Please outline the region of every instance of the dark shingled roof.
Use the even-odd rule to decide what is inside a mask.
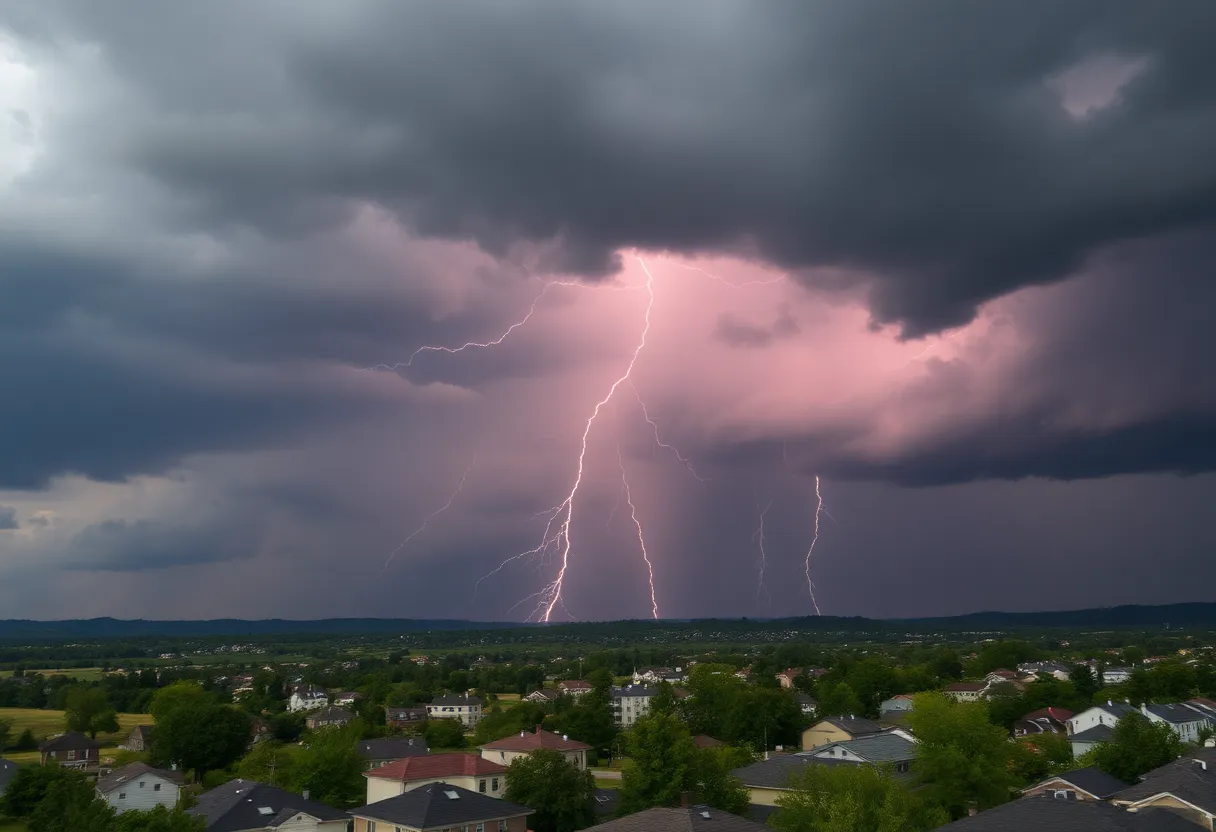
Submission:
[[[1109,775],[1094,767],[1089,767],[1069,771],[1047,778],[1022,791],[1028,791],[1039,787],[1045,784],[1055,782],[1070,785],[1099,799],[1105,799],[1122,790],[1128,788],[1128,784]]]
[[[1170,724],[1185,724],[1194,722],[1205,721],[1211,722],[1211,718],[1206,714],[1184,704],[1149,704],[1144,707],[1148,712]]]
[[[1131,813],[1103,802],[1056,799],[1050,795],[1016,800],[938,828],[939,832],[1070,832],[1195,832],[1199,827],[1177,815],[1161,810]]]
[[[39,752],[52,752],[87,749],[101,749],[101,744],[78,732],[68,732],[58,737],[48,740],[39,746]]]
[[[683,808],[654,808],[596,825],[591,828],[605,832],[771,832],[770,828],[757,822],[702,805]]]
[[[107,794],[116,788],[146,773],[152,774],[172,783],[181,784],[183,780],[181,773],[158,769],[142,762],[134,762],[115,770],[104,777],[99,778],[96,784],[97,790],[103,794]]]
[[[1113,728],[1104,724],[1100,724],[1086,730],[1067,736],[1068,742],[1093,742],[1093,743],[1109,741],[1113,735]]]
[[[429,703],[433,706],[478,706],[484,703],[479,697],[460,694],[450,694],[436,697]]]
[[[359,754],[365,759],[372,761],[379,761],[403,759],[408,757],[428,755],[429,749],[424,738],[383,738],[358,741],[356,748]]]
[[[817,756],[829,749],[844,749],[870,763],[884,763],[912,761],[916,755],[916,743],[896,733],[882,733],[862,736],[852,740],[835,742],[814,749],[812,753]]]
[[[848,733],[854,738],[870,734],[876,734],[887,730],[884,726],[877,722],[864,718],[845,716],[825,717],[821,722],[827,722]]]
[[[207,832],[238,832],[278,825],[297,812],[304,812],[323,821],[341,820],[348,817],[345,812],[276,787],[266,785],[249,780],[236,779],[201,795],[196,806],[187,810],[187,814],[204,817]]]
[[[1132,804],[1166,792],[1209,813],[1216,814],[1216,767],[1212,761],[1213,754],[1199,754],[1178,759],[1146,774],[1141,782],[1124,789],[1113,796],[1114,802]]]
[[[740,779],[744,785],[752,787],[773,788],[786,788],[792,776],[807,766],[820,762],[803,753],[777,756],[735,769],[731,773]]]
[[[444,828],[523,816],[533,812],[530,808],[445,783],[433,783],[375,803],[350,810],[350,814],[357,817],[420,829]]]

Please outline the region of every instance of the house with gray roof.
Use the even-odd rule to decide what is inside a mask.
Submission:
[[[627,728],[631,726],[640,718],[648,714],[651,699],[657,694],[657,688],[631,684],[623,687],[613,687],[610,691],[612,712],[615,723],[620,726]]]
[[[1125,702],[1118,703],[1108,700],[1105,705],[1097,705],[1075,714],[1066,721],[1068,739],[1073,748],[1074,756],[1078,757],[1091,750],[1099,743],[1109,741],[1113,733],[1113,729],[1120,719],[1131,714],[1139,714],[1138,709]]]
[[[420,737],[399,737],[362,740],[357,742],[356,749],[360,755],[366,762],[368,768],[376,768],[397,760],[409,757],[428,755],[429,751],[426,740]]]
[[[1071,795],[1065,795],[1068,799],[1085,800],[1105,800],[1117,793],[1128,788],[1128,784],[1094,767],[1089,767],[1061,773],[1048,778],[1022,790],[1023,798],[1034,797],[1045,794],[1058,798],[1060,792],[1071,792]]]
[[[483,709],[483,701],[478,697],[466,693],[460,694],[450,694],[434,698],[427,708],[427,714],[429,719],[457,719],[467,727],[475,727],[482,717]]]
[[[1140,712],[1152,722],[1167,724],[1178,736],[1183,743],[1197,743],[1199,739],[1199,732],[1206,728],[1212,728],[1216,723],[1211,716],[1202,709],[1186,703],[1175,703],[1171,704],[1141,704]]]
[[[1045,795],[1009,802],[940,827],[936,832],[1197,832],[1196,825],[1185,819],[1164,809],[1151,809],[1144,813],[1130,813],[1108,803],[1096,801],[1083,801]]]
[[[771,828],[757,822],[702,805],[677,808],[652,808],[591,827],[602,832],[771,832]]]
[[[840,761],[849,763],[890,766],[894,772],[907,773],[916,755],[916,742],[899,733],[886,732],[860,737],[856,739],[836,742],[816,748],[811,754],[816,760]]]
[[[399,795],[351,810],[349,814],[356,819],[356,830],[395,829],[404,832],[434,832],[480,828],[487,832],[527,832],[527,817],[533,809],[446,783],[439,782],[426,785]]]
[[[1140,782],[1117,793],[1111,798],[1111,802],[1132,812],[1154,809],[1171,811],[1206,829],[1212,829],[1216,823],[1216,749],[1200,749],[1145,774]]]
[[[350,817],[345,812],[276,787],[249,780],[236,779],[199,796],[197,805],[187,810],[187,814],[202,817],[206,825],[206,832],[269,832],[283,828],[297,832],[348,832]]]
[[[183,778],[180,772],[157,769],[143,762],[135,762],[114,770],[109,774],[98,779],[95,785],[96,795],[113,807],[118,814],[133,810],[149,810],[161,805],[171,810],[178,803]]]
[[[749,791],[749,803],[775,807],[777,798],[788,792],[791,780],[808,766],[821,762],[814,760],[811,754],[805,753],[775,755],[763,760],[732,770],[731,774],[739,779]]]

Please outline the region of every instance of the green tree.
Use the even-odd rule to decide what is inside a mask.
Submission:
[[[688,779],[695,748],[687,727],[675,716],[664,714],[653,714],[639,719],[627,734],[627,747],[630,758],[623,772],[620,806],[621,814],[628,814],[652,807],[675,805]]]
[[[70,775],[69,770],[54,766],[24,765],[19,768],[0,799],[0,814],[16,818],[28,818],[45,797],[51,784],[62,778]]]
[[[705,804],[722,811],[741,815],[747,811],[750,801],[750,793],[739,779],[731,774],[731,770],[750,764],[754,757],[748,749],[734,746],[696,748],[691,759],[686,780],[686,788],[698,804]]]
[[[295,759],[294,747],[290,750],[275,740],[265,740],[258,743],[239,761],[236,772],[238,777],[280,787],[293,783],[292,767]]]
[[[214,704],[172,709],[159,718],[151,742],[151,757],[155,765],[178,764],[184,768],[193,770],[197,779],[202,780],[207,771],[225,768],[242,757],[250,741],[250,720],[247,714],[225,705]]]
[[[939,694],[928,693],[915,695],[913,711],[908,716],[909,725],[919,742],[914,770],[927,798],[944,808],[954,818],[962,817],[972,805],[983,810],[1007,801],[1013,784],[1010,769],[1010,744],[1003,729],[990,723],[984,703],[954,703]]]
[[[850,685],[844,682],[840,682],[821,692],[817,712],[821,718],[832,716],[856,714],[860,715],[864,710],[860,699]]]
[[[530,731],[543,722],[546,716],[544,704],[524,701],[513,707],[506,708],[496,705],[478,723],[474,731],[474,744],[481,745],[525,731]]]
[[[356,722],[342,728],[330,727],[313,732],[293,762],[290,774],[293,791],[300,793],[308,791],[312,798],[323,803],[343,808],[354,806],[362,803],[367,783],[362,775],[364,763],[355,746],[362,733],[362,726]]]
[[[673,686],[665,680],[658,683],[655,694],[650,700],[649,713],[675,714],[677,709],[677,702]]]
[[[68,730],[86,733],[94,740],[99,732],[114,732],[120,729],[116,713],[103,688],[92,686],[77,685],[67,690],[65,712],[65,722]]]
[[[128,811],[119,815],[113,825],[112,832],[205,832],[206,823],[204,818],[187,814],[180,808],[168,809],[162,805],[146,811]]]
[[[203,689],[198,682],[184,680],[176,682],[158,690],[149,704],[149,712],[158,723],[170,712],[181,709],[195,709],[215,704],[219,701],[214,694]]]
[[[96,798],[92,781],[81,772],[61,770],[61,775],[53,778],[46,785],[45,793],[29,815],[28,827],[30,832],[111,832],[115,815],[113,809],[105,802]]]
[[[1140,714],[1134,713],[1123,717],[1116,724],[1110,741],[1099,744],[1091,753],[1092,764],[1108,774],[1125,782],[1134,783],[1142,775],[1179,757],[1183,750],[1180,740],[1167,724],[1151,722]]]
[[[421,732],[429,745],[432,749],[441,748],[463,748],[466,743],[463,724],[458,720],[452,719],[433,719],[427,721]]]
[[[1027,785],[1041,781],[1051,775],[1062,772],[1070,768],[1074,762],[1071,744],[1065,736],[1049,733],[1041,734],[1013,743],[1011,747],[1011,771],[1019,784]]]
[[[599,687],[580,697],[574,704],[554,715],[548,720],[555,730],[572,738],[590,745],[602,754],[607,754],[620,731],[613,721],[608,692],[601,693]]]
[[[306,727],[306,716],[302,713],[282,712],[271,717],[269,722],[274,738],[282,742],[295,742],[303,733]]]
[[[944,810],[925,801],[884,771],[868,766],[808,766],[796,773],[790,784],[790,790],[776,800],[781,810],[772,817],[770,824],[782,832],[923,832],[940,826],[950,819]]]
[[[39,743],[31,728],[26,727],[18,737],[14,747],[15,751],[32,751],[37,750]]]
[[[533,808],[535,812],[529,819],[529,827],[537,832],[572,832],[589,826],[595,821],[594,808],[595,781],[590,771],[581,771],[566,760],[560,752],[543,749],[515,759],[508,768],[507,785],[504,795],[506,800]]]
[[[10,740],[12,731],[12,724],[10,720],[0,718],[0,751],[3,751],[7,746]]]

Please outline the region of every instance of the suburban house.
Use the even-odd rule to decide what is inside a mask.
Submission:
[[[1215,720],[1201,709],[1185,703],[1179,704],[1141,704],[1140,712],[1152,722],[1168,724],[1183,743],[1198,743],[1200,729],[1214,727]]]
[[[354,706],[357,702],[363,698],[363,695],[357,692],[349,691],[343,691],[335,694],[333,698],[333,704],[341,706]]]
[[[298,712],[311,710],[323,707],[328,704],[328,697],[324,691],[310,686],[298,686],[290,696],[287,709],[291,712]]]
[[[1026,714],[1013,724],[1013,736],[1018,737],[1023,737],[1046,733],[1067,734],[1067,721],[1072,718],[1073,712],[1066,709],[1056,708],[1050,706]]]
[[[1102,673],[1102,680],[1103,684],[1108,686],[1121,684],[1127,682],[1131,676],[1131,670],[1123,667],[1105,668]]]
[[[68,732],[53,739],[48,740],[39,746],[42,764],[56,763],[62,766],[74,768],[82,768],[98,765],[100,744],[79,732]]]
[[[836,742],[856,739],[865,736],[882,733],[888,729],[877,722],[864,718],[842,715],[821,720],[803,731],[801,745],[804,752],[821,746]]]
[[[888,699],[882,701],[879,706],[880,716],[884,718],[890,715],[901,715],[913,711],[913,694],[898,694]]]
[[[95,788],[97,795],[108,803],[120,814],[132,810],[149,810],[159,805],[171,809],[176,806],[180,795],[182,777],[180,773],[156,769],[142,762],[135,762],[120,768],[97,780]]]
[[[1072,746],[1075,757],[1079,757],[1100,743],[1109,740],[1113,734],[1113,729],[1119,719],[1130,714],[1138,713],[1137,709],[1126,703],[1114,703],[1109,699],[1106,704],[1092,707],[1075,715],[1066,721],[1069,741]]]
[[[312,730],[328,727],[343,727],[355,719],[355,715],[344,709],[336,706],[330,706],[308,716],[305,721],[308,728]]]
[[[1020,682],[1020,677],[1018,673],[1007,669],[998,669],[988,673],[984,679],[985,685],[994,685],[1004,683],[1016,684]]]
[[[589,682],[581,680],[568,680],[559,682],[558,689],[563,693],[576,698],[590,692],[594,688]]]
[[[822,761],[814,761],[809,753],[779,755],[732,770],[731,774],[738,778],[749,791],[749,802],[756,805],[767,806],[776,806],[778,798],[790,791],[789,784],[792,777],[809,765],[818,764]]]
[[[489,832],[527,832],[527,815],[533,811],[529,808],[491,797],[446,783],[435,783],[354,809],[349,812],[354,818],[354,832],[446,832],[457,830]]]
[[[559,699],[564,695],[562,691],[555,689],[546,689],[542,688],[528,694],[524,699],[531,702],[544,703],[553,702]]]
[[[472,754],[454,753],[437,754],[409,757],[363,772],[367,782],[366,801],[370,804],[434,783],[448,783],[499,799],[505,790],[506,767]]]
[[[1069,799],[1045,795],[1038,797],[1008,802],[940,827],[934,832],[1046,832],[1058,830],[1062,832],[1196,832],[1197,828],[1194,824],[1163,809],[1154,809],[1143,815],[1131,814],[1106,802]]]
[[[424,756],[429,754],[429,749],[424,739],[412,737],[361,740],[356,745],[356,750],[365,761],[367,768],[375,768],[397,760],[415,756]]]
[[[19,766],[11,761],[0,758],[0,796],[3,796],[8,785],[18,770]]]
[[[900,732],[887,732],[887,733],[867,735],[853,740],[835,742],[816,748],[811,754],[814,759],[858,764],[889,765],[895,773],[907,773],[916,755],[916,742]]]
[[[677,684],[687,681],[687,675],[682,668],[653,667],[634,671],[632,681],[633,685],[657,685],[660,681],[665,681],[671,684]]]
[[[602,823],[592,827],[603,832],[771,832],[771,828],[760,823],[715,809],[704,804],[677,808],[653,808]]]
[[[776,674],[776,678],[782,688],[792,688],[794,684],[795,679],[803,675],[803,670],[799,668],[788,668],[780,673]]]
[[[1057,661],[1043,661],[1041,662],[1031,662],[1019,664],[1017,670],[1023,674],[1030,675],[1047,674],[1061,681],[1069,681],[1070,673],[1067,666]]]
[[[1091,767],[1066,772],[1050,777],[1021,791],[1023,798],[1045,795],[1060,799],[1099,801],[1106,800],[1116,793],[1128,788],[1128,784],[1109,775],[1096,768]]]
[[[943,690],[945,695],[959,702],[974,702],[982,698],[988,688],[988,682],[955,682],[946,686]]]
[[[391,727],[400,728],[419,726],[426,721],[428,712],[426,707],[385,707],[386,724]]]
[[[150,750],[151,725],[138,725],[131,732],[123,743],[119,745],[120,749],[138,752],[144,752]]]
[[[541,749],[547,749],[559,752],[570,763],[581,771],[587,769],[587,752],[591,746],[568,737],[544,730],[538,725],[533,733],[522,731],[517,735],[513,735],[487,744],[480,747],[482,758],[507,767],[515,759]]]
[[[282,789],[248,780],[236,779],[199,796],[197,804],[186,810],[187,814],[203,818],[208,832],[270,832],[277,830],[296,832],[347,832],[350,818],[345,812]]]
[[[1148,810],[1170,811],[1205,829],[1213,829],[1216,821],[1216,750],[1204,749],[1173,761],[1143,775],[1141,781],[1115,794],[1111,799],[1111,803],[1137,813]]]
[[[633,685],[620,688],[615,687],[611,689],[611,701],[614,720],[617,725],[628,728],[634,724],[637,720],[649,712],[650,701],[657,692],[655,688]]]
[[[805,715],[812,715],[817,707],[817,702],[810,696],[801,692],[797,692],[794,698],[799,707],[800,712]]]
[[[435,719],[446,718],[460,720],[466,727],[473,727],[481,720],[483,701],[479,698],[466,693],[462,694],[454,694],[436,697],[427,707],[428,718]]]
[[[698,748],[706,748],[719,747],[725,745],[725,743],[710,736],[702,734],[700,734],[693,737],[694,746]]]

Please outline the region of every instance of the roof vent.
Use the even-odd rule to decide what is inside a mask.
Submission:
[[[1109,699],[1108,698],[1107,703],[1108,707],[1113,707],[1113,702]]]
[[[448,790],[444,792],[446,797],[450,800],[455,800],[459,799],[459,795],[456,791]]]
[[[265,816],[274,814],[274,811],[271,807],[263,806],[258,808],[258,813]]]
[[[702,811],[701,813],[700,811],[700,816],[705,819],[710,819],[711,816],[709,811]]]
[[[563,741],[568,741],[569,739],[568,734],[563,734],[562,737]]]
[[[1195,759],[1194,762],[1199,765],[1202,770],[1207,771],[1208,769],[1207,762],[1202,759]]]

